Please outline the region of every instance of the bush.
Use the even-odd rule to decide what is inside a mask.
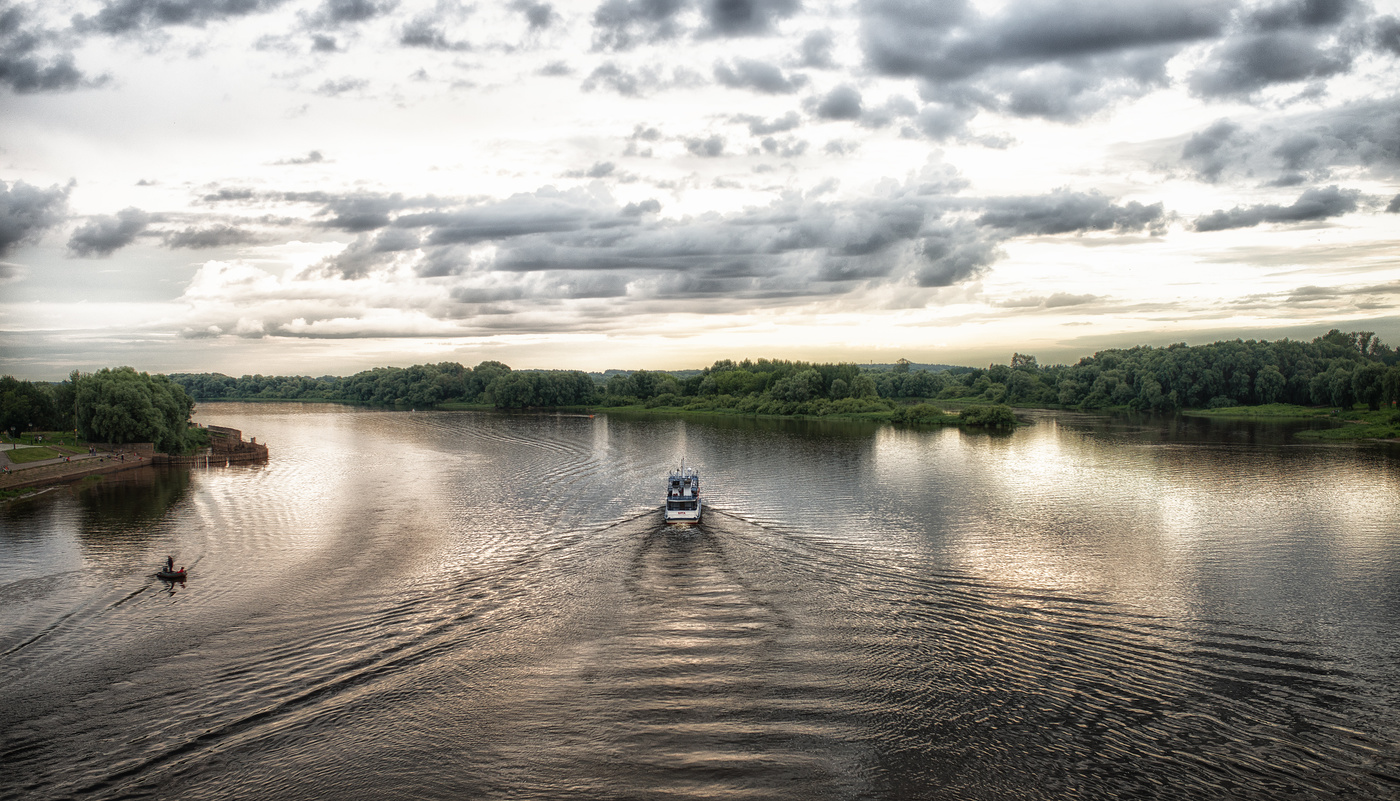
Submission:
[[[996,405],[971,405],[963,410],[960,416],[960,422],[963,426],[993,428],[1013,428],[1018,424],[1014,413],[1010,407],[1003,404]]]
[[[953,418],[940,408],[927,403],[920,403],[896,409],[891,419],[895,422],[914,424],[945,424],[953,421]]]
[[[668,392],[650,398],[643,404],[645,408],[672,407],[680,405],[680,398],[674,393]]]

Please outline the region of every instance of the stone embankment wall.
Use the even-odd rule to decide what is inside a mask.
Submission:
[[[226,458],[230,462],[242,462],[265,461],[268,457],[268,449],[266,445],[257,443],[255,438],[243,442],[241,430],[211,425],[206,427],[210,435],[210,449],[213,456]]]
[[[134,456],[149,459],[156,455],[154,443],[126,443],[120,444],[98,443],[88,443],[99,451],[104,451],[114,455],[124,454],[129,457]]]
[[[204,451],[186,456],[157,455],[156,459],[157,463],[176,464],[187,464],[205,466],[220,466],[235,463],[248,463],[263,462],[268,459],[268,449],[266,445],[257,443],[255,438],[245,442],[240,430],[219,426],[210,425],[205,427],[209,435],[210,447]]]
[[[125,461],[110,455],[97,459],[88,459],[72,462],[58,462],[15,471],[0,477],[0,489],[28,489],[77,481],[89,476],[102,475],[147,467],[157,463],[150,458],[128,455]]]
[[[156,465],[178,464],[182,465],[223,466],[233,463],[265,462],[268,458],[268,447],[253,440],[244,442],[240,430],[208,425],[211,447],[203,452],[188,456],[173,456],[156,452],[153,443],[93,444],[98,454],[51,460],[26,466],[12,465],[0,477],[0,489],[26,489],[72,482],[89,477]]]

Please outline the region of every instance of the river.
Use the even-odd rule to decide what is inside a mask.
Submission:
[[[195,419],[237,428],[272,448],[267,465],[135,471],[0,508],[0,798],[1003,799],[1400,799],[1400,456],[1392,445],[1303,445],[1272,425],[1041,413],[1010,435],[803,421],[389,411],[302,404],[201,404]],[[665,475],[682,458],[702,472],[708,506],[702,526],[669,528],[659,522]],[[168,585],[152,575],[168,554],[190,569],[187,583]]]

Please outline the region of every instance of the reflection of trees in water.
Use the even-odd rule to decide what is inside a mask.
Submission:
[[[20,524],[52,515],[50,491],[24,498],[18,498],[0,505],[0,538],[6,538],[31,530],[30,526],[21,526]]]
[[[687,425],[699,426],[720,430],[730,430],[760,432],[784,432],[798,435],[850,439],[870,439],[882,424],[873,422],[847,420],[726,416],[699,416],[683,418]]]
[[[1272,446],[1299,444],[1293,435],[1300,430],[1335,427],[1336,423],[1324,418],[1310,418],[1305,420],[1217,418],[1174,414],[1157,414],[1145,412],[1088,412],[1056,411],[1052,412],[1026,412],[1026,416],[1036,420],[1042,417],[1052,418],[1061,426],[1090,433],[1103,438],[1125,438],[1177,444],[1219,445],[1223,444]]]
[[[146,531],[150,525],[164,518],[168,510],[185,496],[191,484],[191,471],[185,467],[151,467],[109,475],[99,482],[79,487],[76,494],[80,511],[79,532],[81,537],[104,538],[118,531],[124,534]]]

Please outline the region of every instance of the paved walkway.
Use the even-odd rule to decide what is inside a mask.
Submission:
[[[37,480],[61,480],[67,475],[79,476],[100,466],[122,463],[121,455],[100,451],[95,454],[83,453],[26,463],[12,463],[9,458],[10,448],[5,446],[0,452],[0,482],[0,489],[22,484],[27,484]],[[138,464],[149,464],[150,460],[127,454],[124,462]],[[31,447],[49,447],[19,445],[20,449]]]

